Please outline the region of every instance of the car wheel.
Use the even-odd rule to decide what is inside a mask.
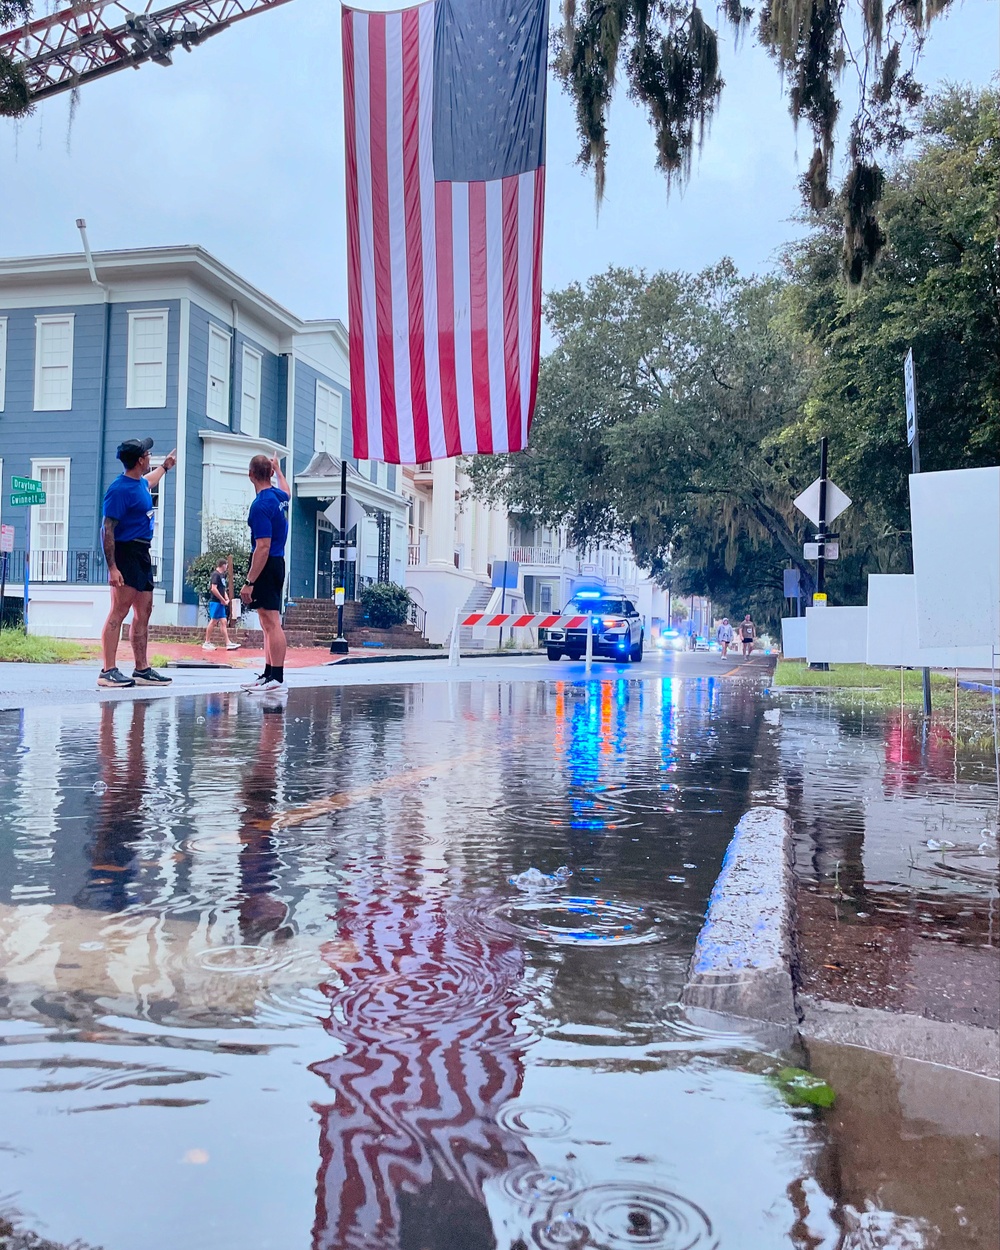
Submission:
[[[547,648],[547,656],[550,661],[559,661],[562,657],[562,651],[554,648]]]
[[[641,633],[638,646],[632,649],[630,654],[630,658],[633,663],[637,663],[642,661],[644,652],[644,640]]]
[[[582,653],[578,652],[567,652],[567,658],[572,661],[579,661],[582,657]]]

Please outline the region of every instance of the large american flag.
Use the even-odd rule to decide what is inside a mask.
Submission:
[[[355,457],[411,464],[461,454],[515,451],[525,447],[536,391],[539,358],[548,0],[433,0],[393,13],[342,10],[345,97],[351,395]]]

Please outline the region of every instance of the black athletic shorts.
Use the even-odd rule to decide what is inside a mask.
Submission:
[[[258,576],[252,588],[251,608],[276,611],[281,612],[282,600],[285,577],[285,561],[283,557],[269,557],[262,571]]]
[[[124,579],[124,585],[140,592],[152,592],[154,588],[150,543],[139,540],[115,542],[115,562]]]

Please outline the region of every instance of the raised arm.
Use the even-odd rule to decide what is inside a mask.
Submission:
[[[280,459],[276,453],[272,458],[271,462],[274,472],[274,476],[277,480],[278,487],[285,493],[291,496],[291,489],[288,481],[282,471],[280,465]]]
[[[151,489],[157,485],[165,475],[167,471],[171,469],[175,466],[177,458],[176,453],[176,448],[165,457],[161,465],[151,470],[148,474],[144,475],[147,483]]]

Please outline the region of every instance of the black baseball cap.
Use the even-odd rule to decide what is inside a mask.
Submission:
[[[124,464],[134,464],[154,446],[154,440],[150,438],[138,439],[125,439],[118,447],[116,453],[117,458]]]

